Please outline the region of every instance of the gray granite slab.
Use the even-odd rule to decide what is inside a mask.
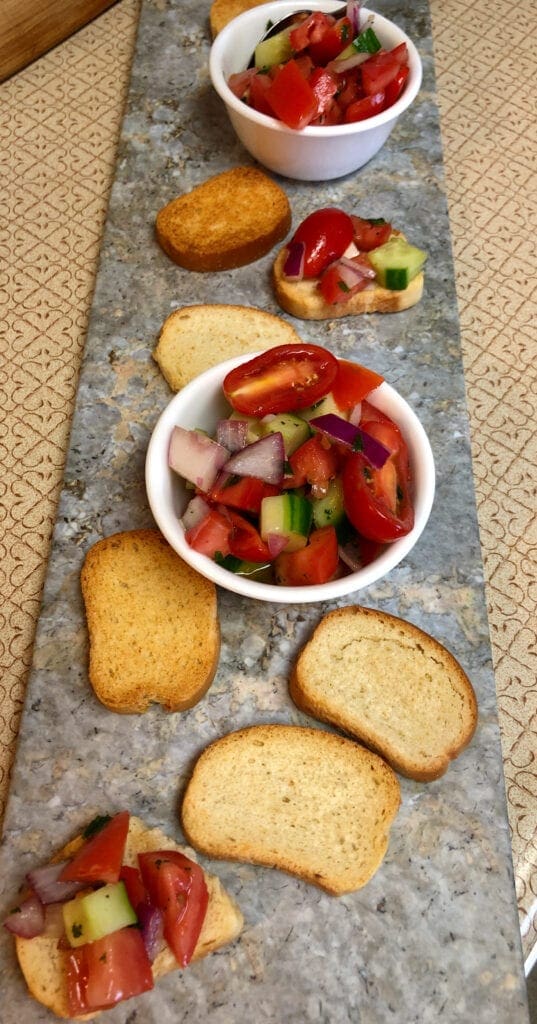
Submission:
[[[79,570],[88,547],[110,532],[152,524],[143,485],[144,456],[151,430],[170,393],[150,355],[160,326],[171,310],[185,303],[215,301],[243,303],[278,312],[269,285],[270,255],[247,268],[211,275],[191,274],[173,265],[153,241],[154,216],[161,205],[219,171],[251,160],[234,137],[208,76],[208,0],[154,0],[143,9],[67,463],[8,808],[1,864],[2,910],[8,909],[22,876],[97,813],[125,808],[181,838],[176,811],[190,764],[206,743],[231,729],[255,722],[306,722],[288,699],[286,681],[291,659],[314,624],[329,608],[357,601],[410,619],[441,641],[458,657],[476,688],[481,718],[475,739],[442,779],[428,785],[402,780],[402,803],[384,864],[363,891],[336,900],[278,871],[206,861],[240,902],[247,924],[237,944],[166,979],[151,993],[108,1013],[114,1024],[170,1024],[179,1020],[216,1024],[326,1022],[333,1024],[431,1024],[441,1020],[456,1024],[516,1024],[528,1020],[474,493],[428,8],[425,1],[382,0],[377,9],[399,23],[417,43],[425,67],[421,94],[376,158],[358,174],[329,183],[281,182],[290,196],[295,224],[316,206],[334,203],[366,215],[389,217],[429,252],[424,299],[404,314],[296,324],[302,336],[381,371],[419,413],[431,439],[438,471],[437,498],[429,524],[413,553],[384,580],[355,595],[326,605],[278,606],[219,592],[223,652],[215,682],[205,699],[188,713],[168,716],[156,707],[142,717],[112,715],[96,702],[87,679],[87,638],[79,585]],[[47,1022],[51,1016],[27,997],[6,932],[0,931],[4,963],[0,1018],[3,1024]]]

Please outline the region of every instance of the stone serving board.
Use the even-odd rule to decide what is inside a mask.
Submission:
[[[78,575],[86,552],[103,535],[153,524],[144,491],[144,458],[151,430],[171,394],[151,355],[161,323],[175,307],[198,302],[236,302],[278,312],[270,287],[271,255],[248,267],[212,275],[194,275],[172,264],[153,240],[154,215],[165,203],[223,169],[252,162],[235,138],[208,78],[208,1],[147,2],[143,8],[65,474],[10,795],[1,858],[2,911],[9,909],[25,871],[41,862],[96,814],[127,808],[181,841],[177,809],[193,760],[210,741],[232,729],[261,722],[309,723],[287,697],[287,676],[295,654],[321,616],[331,608],[357,602],[410,619],[454,652],[473,682],[479,702],[479,726],[473,742],[439,781],[424,785],[402,779],[402,804],[383,866],[363,891],[337,899],[276,870],[204,860],[240,902],[245,918],[244,934],[232,947],[163,980],[153,992],[108,1012],[110,1024],[205,1024],[387,1023],[518,1024],[528,1020],[480,553],[434,73],[428,4],[380,1],[377,10],[397,22],[416,42],[424,64],[423,90],[379,154],[357,174],[329,183],[280,182],[289,195],[295,225],[317,206],[334,204],[367,216],[385,216],[429,253],[424,298],[414,309],[394,315],[294,324],[303,337],[380,371],[418,413],[430,437],[437,468],[437,491],[431,519],[415,550],[386,579],[350,597],[323,605],[279,606],[218,592],[223,645],[218,673],[208,695],[191,711],[170,716],[155,706],[144,716],[114,716],[96,701],[87,678],[87,636]],[[44,1024],[52,1015],[28,998],[8,935],[1,929],[3,962],[2,1024]]]

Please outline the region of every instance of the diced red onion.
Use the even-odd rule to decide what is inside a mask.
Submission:
[[[210,508],[208,504],[201,495],[196,495],[191,499],[186,508],[181,520],[186,532],[199,524],[210,512]]]
[[[218,443],[232,453],[246,446],[247,442],[248,424],[246,420],[225,419],[220,421],[217,426],[216,439]]]
[[[41,903],[45,905],[64,902],[72,897],[84,887],[84,883],[76,881],[60,881],[59,877],[67,862],[55,864],[50,864],[33,870],[26,875],[28,883],[37,896]]]
[[[340,59],[336,58],[328,63],[325,69],[333,73],[338,74],[342,74],[359,66],[370,58],[371,53],[358,51],[347,58]]]
[[[347,543],[344,545],[339,544],[338,549],[339,557],[350,570],[354,572],[362,568],[362,561],[360,556],[359,547],[352,541]]]
[[[271,557],[275,558],[281,553],[286,546],[289,538],[286,534],[271,533],[266,536],[266,541]]]
[[[285,455],[283,437],[280,431],[269,434],[248,445],[240,451],[232,455],[227,461],[224,466],[225,471],[242,476],[253,476],[266,482],[279,485],[282,481]]]
[[[362,414],[362,403],[358,402],[350,411],[348,419],[351,424],[358,426],[360,422]]]
[[[196,430],[188,430],[176,425],[171,434],[168,458],[169,467],[204,492],[208,491],[214,482],[219,471],[225,463],[229,456],[229,452],[222,445]]]
[[[381,469],[390,455],[390,451],[375,438],[357,426],[332,413],[310,419],[310,426],[318,430],[330,438],[356,451],[361,451],[373,468]]]
[[[339,265],[347,267],[361,277],[363,277],[373,280],[376,276],[376,272],[372,266],[367,263],[362,259],[357,260],[344,255],[338,260]]]
[[[305,252],[306,247],[304,242],[295,242],[291,241],[287,247],[287,254],[283,270],[284,275],[289,279],[297,281],[302,280],[304,273]]]
[[[361,0],[347,0],[346,9],[346,17],[351,21],[353,38],[360,33],[360,18]]]
[[[33,938],[43,933],[45,925],[45,915],[44,906],[35,894],[30,894],[3,922],[6,929],[17,936],[25,938]]]
[[[141,930],[141,934],[148,957],[152,964],[161,948],[163,937],[163,916],[160,909],[148,903],[140,903],[136,908],[136,912]]]

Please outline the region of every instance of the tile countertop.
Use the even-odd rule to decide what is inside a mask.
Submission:
[[[229,886],[249,891],[248,930],[229,963],[263,963],[260,987],[245,991],[235,978],[226,998],[239,1000],[246,1016],[277,975],[285,1003],[268,1005],[292,1021],[285,978],[293,982],[293,1013],[314,1013],[307,977],[294,991],[296,962],[324,961],[323,921],[348,948],[360,939],[353,969],[320,976],[323,999],[344,993],[340,1019],[359,1019],[358,1003],[367,1020],[435,1020],[449,999],[449,1020],[526,1020],[495,699],[471,480],[468,437],[427,7],[416,3],[411,14],[385,4],[419,41],[427,72],[418,112],[420,138],[401,128],[403,164],[394,169],[391,146],[361,176],[318,188],[318,196],[344,205],[374,182],[375,199],[397,217],[396,203],[428,239],[431,298],[407,316],[403,351],[396,318],[383,326],[381,351],[374,322],[361,325],[360,354],[401,389],[422,415],[445,473],[430,527],[412,558],[363,600],[415,620],[456,651],[478,690],[482,723],[474,744],[438,783],[425,787],[405,782],[402,813],[383,869],[362,893],[330,906],[315,892],[315,921],[311,920],[311,890],[249,868],[220,870]],[[289,656],[314,619],[315,609],[244,608],[232,595],[220,595],[224,642],[221,668],[206,708],[192,709],[189,745],[178,750],[177,724],[154,711],[142,721],[113,718],[114,758],[109,757],[110,716],[92,702],[85,680],[85,631],[78,590],[78,571],[84,551],[98,536],[145,522],[141,473],[147,433],[168,392],[150,358],[150,349],[165,313],[185,301],[255,301],[271,309],[269,295],[258,288],[260,265],[208,284],[183,278],[151,245],[148,215],[171,196],[244,156],[218,118],[203,62],[208,42],[205,18],[188,2],[182,6],[183,64],[174,83],[174,104],[162,102],[165,67],[151,65],[163,23],[179,17],[172,4],[162,12],[147,4],[142,30],[145,47],[136,59],[71,446],[34,658],[34,669],[6,822],[7,882],[13,885],[16,857],[30,864],[43,841],[43,803],[62,837],[80,824],[80,798],[93,810],[93,787],[104,787],[109,806],[130,804],[150,820],[175,830],[170,809],[183,766],[224,717],[230,726],[288,716],[283,687]],[[12,754],[65,451],[120,114],[118,66],[126,86],[137,5],[123,2],[59,49],[2,86],[9,101],[4,135],[11,140],[6,201],[18,230],[6,234],[13,270],[7,274],[9,353],[5,378],[8,444],[3,450],[7,519],[2,663],[5,769]],[[513,127],[497,121],[504,94],[486,83],[496,42],[484,3],[473,8],[471,25],[463,7],[452,1],[432,6],[436,68],[443,121],[446,178],[473,445],[473,459],[496,677],[518,902],[526,956],[534,949],[535,803],[532,794],[535,686],[532,656],[535,584],[531,563],[529,454],[534,435],[531,413],[532,302],[520,247],[506,228],[515,224],[528,245],[518,199],[525,185],[524,109]],[[228,149],[213,146],[188,118],[189,93],[177,87],[188,78]],[[354,354],[354,329],[344,323],[300,330],[305,338],[328,341],[342,354]],[[484,24],[492,36],[480,53],[478,94],[470,100],[462,69]],[[304,927],[282,973],[282,908],[291,910]],[[153,171],[129,226],[134,168]],[[296,220],[307,209],[308,187],[289,187]],[[13,1019],[22,1017],[22,989],[15,973],[10,980]],[[145,747],[133,779],[131,753],[133,735]],[[195,985],[207,969],[202,965],[181,996],[200,1001]],[[184,131],[170,132],[171,110],[183,112]],[[72,742],[62,734],[66,711],[76,724]],[[93,775],[94,749],[107,751],[97,778]],[[150,253],[149,267],[138,264],[140,237]],[[502,131],[478,128],[476,110]],[[467,988],[458,977],[462,962],[467,966]],[[155,173],[163,156],[169,156],[165,174]],[[225,683],[233,673],[235,697]],[[521,65],[527,54],[520,34]]]

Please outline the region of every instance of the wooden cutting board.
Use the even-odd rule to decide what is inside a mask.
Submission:
[[[0,0],[0,83],[64,40],[112,5],[117,0]]]

